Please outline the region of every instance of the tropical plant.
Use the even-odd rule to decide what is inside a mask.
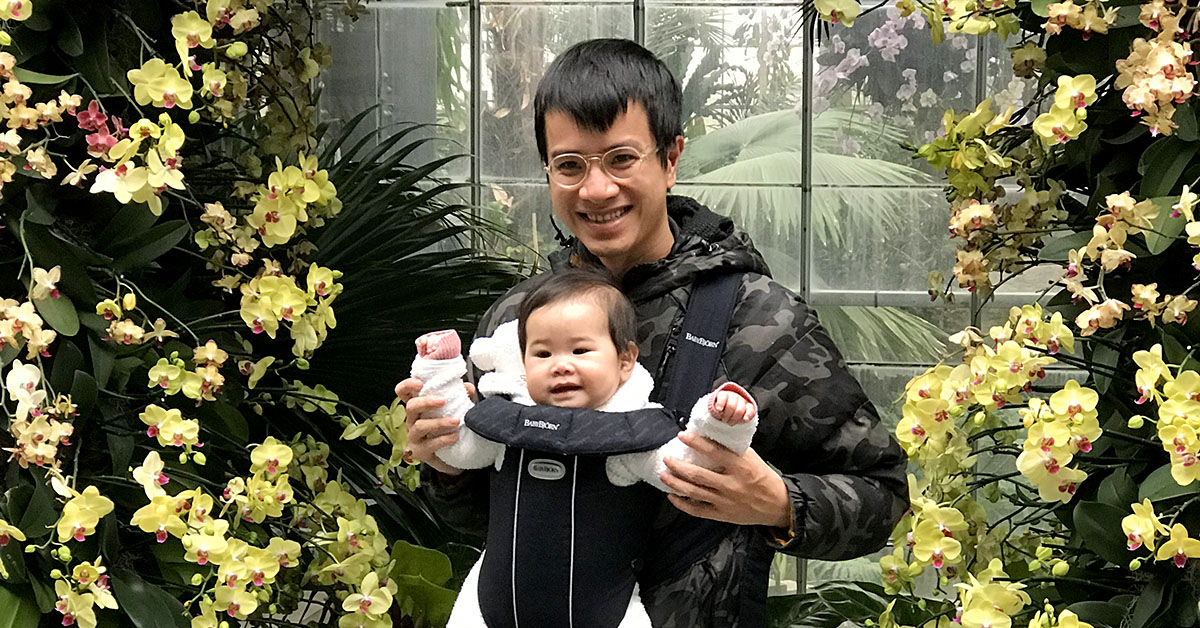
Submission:
[[[924,13],[936,38],[946,31],[1020,36],[1012,50],[1013,72],[1033,83],[1035,96],[1020,110],[995,111],[986,99],[972,111],[946,112],[942,133],[916,152],[948,176],[949,228],[959,243],[953,282],[986,298],[1004,283],[1033,269],[1058,268],[1057,278],[1041,302],[1013,308],[1007,321],[986,331],[970,328],[952,337],[963,358],[933,367],[909,383],[897,436],[917,467],[910,481],[912,507],[894,533],[894,552],[881,561],[883,583],[830,592],[821,606],[834,612],[804,625],[830,625],[839,620],[878,621],[881,626],[941,626],[1132,627],[1196,625],[1195,558],[1200,557],[1197,463],[1200,384],[1195,317],[1200,224],[1195,216],[1199,137],[1190,41],[1198,29],[1194,6],[1157,2],[1112,6],[1099,2],[961,4],[900,2],[900,11]],[[1050,367],[1068,367],[1065,385],[1047,385],[1042,379]],[[1004,194],[1004,185],[1020,186],[1019,194]]]
[[[0,625],[163,626],[273,625],[306,622],[352,626],[438,625],[454,599],[453,582],[477,554],[444,530],[414,494],[415,466],[405,459],[404,412],[389,391],[412,357],[411,337],[432,327],[470,328],[470,317],[517,278],[511,264],[472,255],[472,236],[489,230],[464,204],[445,201],[456,188],[429,176],[454,156],[414,165],[411,154],[425,143],[408,127],[350,142],[363,116],[349,121],[335,138],[315,118],[318,76],[331,51],[313,41],[313,20],[330,5],[357,11],[359,4],[217,0],[193,3],[76,3],[22,0],[0,8],[0,75],[7,79],[0,112],[8,127],[0,167],[0,367],[6,465],[0,499]]]

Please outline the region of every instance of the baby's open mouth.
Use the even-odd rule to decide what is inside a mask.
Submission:
[[[566,383],[562,384],[558,384],[551,388],[550,392],[553,394],[558,394],[578,390],[582,387],[577,384],[573,384]]]

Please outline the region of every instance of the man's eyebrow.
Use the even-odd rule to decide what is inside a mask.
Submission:
[[[631,140],[616,142],[602,149],[597,153],[591,153],[594,154],[602,154],[617,147],[629,147],[641,150],[637,145],[637,143]],[[554,151],[550,153],[550,157],[553,158],[566,154],[587,154],[577,150],[564,149],[562,150]]]

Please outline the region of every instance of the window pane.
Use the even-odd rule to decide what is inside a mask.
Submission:
[[[852,28],[834,27],[832,36],[818,42],[813,77],[814,152],[885,160],[907,165],[914,163],[910,152],[899,145],[901,140],[919,144],[932,140],[941,130],[945,109],[973,109],[977,103],[975,84],[978,36],[948,34],[942,44],[934,45],[920,12],[904,19],[895,7],[888,7],[859,16]],[[931,174],[938,174],[926,165],[917,165]],[[873,129],[877,137],[872,141],[869,136]]]
[[[683,86],[683,126],[687,144],[679,165],[679,180],[712,183],[799,183],[802,156],[801,123],[798,106],[801,95],[803,41],[800,29],[800,9],[796,6],[753,7],[749,6],[725,7],[687,6],[649,2],[646,9],[646,46],[663,60]]]
[[[859,290],[894,290],[927,293],[929,271],[942,270],[948,278],[954,261],[955,242],[948,238],[946,223],[948,215],[947,203],[940,188],[818,188],[813,191],[813,291],[852,288]]]
[[[397,123],[440,124],[411,134],[410,139],[434,135],[450,141],[425,145],[413,152],[409,163],[423,163],[442,156],[465,153],[469,150],[469,77],[468,14],[465,8],[447,8],[432,2],[393,3],[368,4],[368,11],[355,22],[336,11],[322,22],[322,39],[334,49],[334,66],[322,75],[322,115],[324,120],[345,121],[371,106],[379,107],[360,124],[358,136],[379,129],[384,136],[397,129]],[[468,160],[456,160],[438,174],[465,180],[469,167]]]
[[[729,216],[737,226],[749,233],[754,243],[763,256],[776,280],[793,289],[800,287],[800,256],[802,251],[800,231],[801,191],[799,187],[777,186],[718,186],[691,184],[684,184],[674,187],[673,193],[692,197],[719,214]]]
[[[543,180],[544,174],[533,131],[533,100],[537,86],[546,68],[554,57],[579,41],[600,37],[632,37],[632,2],[614,4],[586,5],[525,4],[485,5],[482,11],[482,76],[481,95],[482,171],[485,178],[515,178]]]

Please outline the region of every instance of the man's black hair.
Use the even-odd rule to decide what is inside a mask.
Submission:
[[[572,268],[563,271],[552,273],[549,278],[542,282],[524,298],[518,310],[518,336],[520,348],[523,354],[526,347],[526,324],[529,316],[538,309],[558,303],[588,298],[592,300],[607,314],[609,335],[619,355],[627,351],[630,343],[636,344],[636,313],[630,301],[621,291],[615,278],[606,271],[577,268]]]
[[[548,112],[559,110],[569,114],[581,128],[602,133],[609,129],[619,115],[628,109],[630,102],[639,103],[646,111],[660,162],[666,166],[668,152],[677,137],[682,135],[681,109],[682,97],[679,83],[663,63],[651,52],[633,41],[622,39],[596,39],[577,43],[555,59],[540,82],[534,101],[536,140],[543,163],[548,163],[545,129],[545,117]]]

